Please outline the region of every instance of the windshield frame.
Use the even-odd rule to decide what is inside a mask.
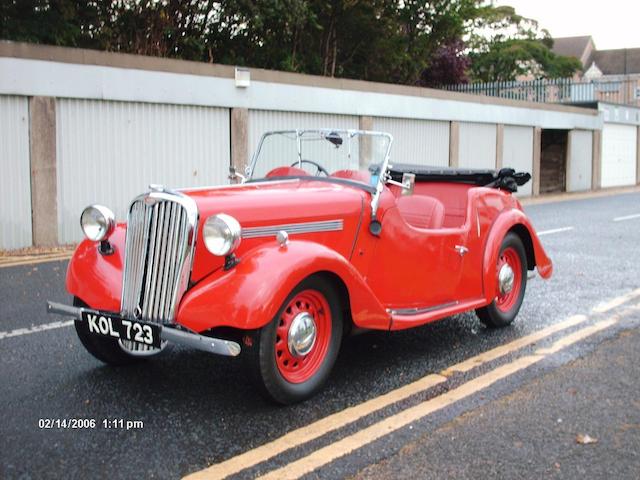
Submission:
[[[382,164],[375,185],[369,184],[375,191],[372,195],[371,205],[372,211],[372,219],[376,219],[376,213],[380,195],[384,188],[388,176],[390,153],[393,142],[393,136],[386,132],[365,130],[349,129],[324,129],[302,129],[280,130],[267,131],[261,137],[258,146],[253,155],[250,163],[245,167],[245,174],[248,181],[256,181],[253,178],[253,173],[265,139],[272,135],[287,134],[292,134],[296,136],[297,154],[298,161],[302,160],[301,143],[301,137],[306,134],[317,134],[321,136],[327,136],[331,134],[347,135],[351,139],[358,136],[382,137],[387,139],[388,143]],[[308,177],[315,178],[311,173]],[[307,176],[300,176],[300,178],[307,178]]]

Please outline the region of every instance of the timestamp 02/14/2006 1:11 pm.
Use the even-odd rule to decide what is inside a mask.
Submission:
[[[43,429],[68,429],[72,430],[81,429],[93,429],[100,428],[108,430],[139,430],[144,428],[144,422],[141,420],[134,420],[119,418],[104,418],[100,420],[93,418],[40,418],[38,421],[38,428]]]

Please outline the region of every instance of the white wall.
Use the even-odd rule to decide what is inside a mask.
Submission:
[[[509,167],[514,169],[518,172],[523,172],[532,173],[533,163],[533,141],[534,129],[531,127],[513,126],[507,125],[504,127],[503,148],[503,167]],[[526,184],[518,188],[517,196],[530,196],[532,193],[532,187],[533,179]]]
[[[449,166],[449,150],[450,122],[379,117],[373,117],[373,130],[391,133],[395,137],[391,153],[391,162],[407,164],[430,166]]]
[[[466,168],[494,169],[496,166],[496,134],[497,128],[495,124],[485,124],[461,122],[459,129],[459,167]]]
[[[29,126],[28,97],[8,96],[0,95],[0,245],[0,249],[12,249],[30,246],[32,242],[32,237],[30,181]]]
[[[377,84],[378,92],[349,89],[350,81],[341,81],[344,87],[336,88],[252,80],[249,88],[237,88],[233,79],[205,75],[183,74],[144,70],[15,58],[0,57],[0,93],[49,96],[61,98],[76,98],[223,107],[240,107],[263,110],[277,110],[352,115],[361,115],[453,121],[482,122],[525,125],[565,129],[579,128],[588,129],[601,128],[602,118],[587,111],[581,113],[581,109],[539,105],[533,108],[525,103],[502,104],[474,101],[471,95],[437,92],[421,89],[413,89],[414,95],[384,93],[384,86]]]
[[[157,183],[173,188],[228,183],[227,176],[230,163],[229,109],[217,108],[87,100],[57,99],[58,212],[59,240],[63,243],[78,241],[82,237],[78,221],[82,209],[92,203],[100,203],[112,208],[119,220],[125,219],[128,206],[134,196],[146,191],[149,183]]]
[[[593,135],[591,131],[579,130],[574,130],[569,132],[569,151],[567,181],[566,190],[569,192],[590,190],[592,185],[592,165]]]
[[[602,153],[601,176],[601,186],[606,187],[632,185],[636,184],[637,127],[628,125],[612,124],[605,122],[602,133]]]

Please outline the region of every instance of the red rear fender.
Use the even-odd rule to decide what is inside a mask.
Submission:
[[[275,242],[265,243],[243,255],[238,265],[228,271],[218,270],[193,287],[183,298],[178,311],[177,322],[198,333],[218,326],[229,326],[242,329],[258,329],[271,321],[290,293],[300,282],[309,276],[321,272],[330,272],[340,278],[348,291],[352,317],[357,326],[366,328],[389,329],[390,317],[366,284],[361,276],[346,259],[333,250],[315,242],[292,240],[283,248]]]
[[[496,269],[500,247],[504,238],[509,231],[513,231],[519,235],[523,241],[530,262],[533,261],[541,277],[546,279],[551,276],[553,268],[552,263],[545,251],[530,221],[522,211],[515,209],[502,212],[495,220],[488,235],[483,263],[483,277],[485,297],[490,303],[497,294]]]

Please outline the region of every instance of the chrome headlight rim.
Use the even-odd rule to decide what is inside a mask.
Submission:
[[[203,240],[208,251],[214,255],[219,256],[227,256],[233,253],[237,248],[241,241],[242,230],[238,221],[233,217],[224,213],[220,213],[208,217],[205,222],[203,228]]]
[[[102,205],[94,204],[84,209],[80,217],[80,225],[85,237],[91,241],[98,242],[104,241],[111,235],[115,228],[115,214],[107,207]]]

